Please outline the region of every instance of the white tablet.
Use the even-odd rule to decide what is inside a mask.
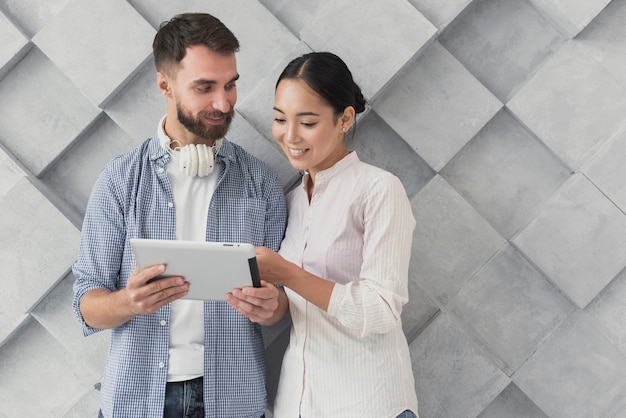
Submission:
[[[260,281],[254,246],[246,243],[203,242],[191,241],[163,240],[147,239],[130,239],[130,243],[134,253],[137,265],[141,269],[158,264],[166,264],[166,271],[158,278],[173,276],[182,276],[190,283],[189,292],[184,298],[199,300],[225,300],[225,296],[235,288],[250,286],[260,287]]]

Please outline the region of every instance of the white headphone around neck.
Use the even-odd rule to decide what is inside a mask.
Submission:
[[[180,171],[189,176],[197,176],[202,177],[206,176],[212,172],[214,167],[214,160],[213,149],[205,144],[189,144],[178,149],[179,153],[178,163]]]

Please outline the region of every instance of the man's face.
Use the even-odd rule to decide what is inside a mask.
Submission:
[[[176,107],[178,122],[186,129],[187,133],[185,142],[194,142],[194,137],[207,140],[211,143],[217,139],[222,138],[227,132],[234,115],[234,108],[237,98],[236,81],[239,76],[237,72],[235,56],[231,54],[224,55],[217,53],[202,45],[195,45],[188,48],[185,56],[178,65],[173,80],[169,78],[169,85],[171,89],[171,97]]]

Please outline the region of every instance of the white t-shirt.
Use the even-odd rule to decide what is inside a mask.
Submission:
[[[168,381],[181,381],[203,376],[204,356],[204,301],[180,299],[171,303]],[[189,176],[178,170],[179,151],[169,150],[172,157],[166,166],[167,172],[174,196],[176,218],[176,225],[175,236],[176,240],[205,241],[208,209],[217,181],[220,170],[220,165],[216,163],[212,173],[205,177]],[[159,124],[158,136],[162,145],[169,144],[169,140],[163,128],[164,117]]]

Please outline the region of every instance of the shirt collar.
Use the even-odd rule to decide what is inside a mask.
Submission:
[[[360,161],[356,152],[357,151],[350,151],[347,155],[337,162],[332,166],[327,169],[320,171],[316,176],[316,184],[319,184],[321,182],[327,182],[338,175],[344,171],[348,168]],[[309,177],[308,171],[305,171],[302,180],[302,186],[306,191]]]

